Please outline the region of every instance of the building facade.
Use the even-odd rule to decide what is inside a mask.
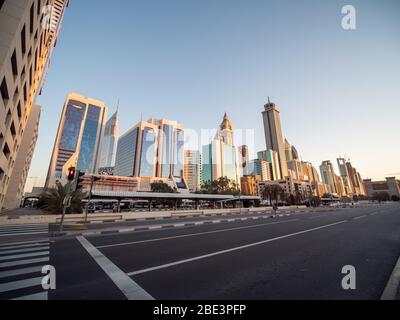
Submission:
[[[400,197],[400,182],[398,179],[397,181],[395,177],[389,177],[385,179],[387,180],[381,181],[372,181],[371,179],[367,179],[363,180],[363,181],[365,185],[366,193],[368,197],[373,197],[375,193],[383,192],[387,192],[388,193],[390,197],[397,196],[395,197]]]
[[[1,0],[0,5],[0,19],[1,23],[0,36],[0,90],[1,94],[0,101],[0,156],[0,211],[4,206],[5,198],[13,197],[14,193],[7,193],[11,180],[24,181],[24,178],[13,173],[21,146],[32,108],[35,103],[37,95],[41,93],[50,63],[51,54],[56,44],[65,9],[68,5],[68,0],[26,0],[22,1],[8,0]],[[29,172],[30,161],[25,161],[26,168],[17,172]],[[7,200],[8,204],[14,202]]]
[[[203,146],[202,159],[202,164],[203,168],[202,172],[203,176],[203,183],[217,180],[222,177],[226,177],[234,182],[235,184],[240,185],[240,180],[238,170],[239,166],[238,153],[233,140],[233,127],[227,115],[225,114],[219,130],[216,136],[210,144]]]
[[[184,157],[185,158],[184,165],[184,179],[187,185],[190,192],[195,192],[201,190],[202,182],[202,166],[201,155],[199,151],[195,150],[184,150]]]
[[[336,182],[337,180],[335,172],[332,164],[330,160],[326,160],[325,162],[324,160],[320,166],[320,169],[322,180],[329,188],[329,193],[333,194],[338,195],[339,193],[338,187]]]
[[[262,112],[264,125],[264,130],[267,150],[271,150],[276,152],[278,156],[279,177],[283,179],[283,178],[288,176],[288,172],[286,155],[285,150],[285,145],[282,132],[280,114],[275,104],[269,101],[264,107],[265,110]]]
[[[15,161],[15,164],[7,192],[4,203],[4,209],[10,209],[19,207],[23,199],[25,186],[28,176],[30,166],[38,137],[39,125],[41,111],[41,107],[37,105],[33,105],[31,110],[22,140],[20,148]]]
[[[118,112],[115,112],[107,122],[105,126],[104,134],[102,142],[99,164],[100,168],[113,167],[115,166],[116,149],[118,138]]]
[[[58,182],[65,184],[67,181],[68,168],[73,167],[82,172],[89,173],[97,173],[99,166],[99,158],[102,140],[107,114],[107,108],[103,102],[74,93],[70,93],[67,97],[62,113],[52,155],[46,182],[46,187],[53,187]]]

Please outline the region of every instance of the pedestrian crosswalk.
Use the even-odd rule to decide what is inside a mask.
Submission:
[[[48,293],[42,287],[42,280],[45,275],[42,272],[42,267],[49,264],[50,250],[50,241],[47,239],[43,240],[7,243],[0,243],[0,300],[48,300]]]
[[[48,234],[49,230],[48,224],[25,224],[23,225],[1,225],[0,228],[0,240],[2,236],[3,237],[17,235],[23,235],[44,234]]]

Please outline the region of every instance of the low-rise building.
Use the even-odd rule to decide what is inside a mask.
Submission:
[[[367,179],[363,180],[366,192],[368,197],[372,197],[375,193],[383,192],[387,192],[391,197],[394,196],[400,197],[400,180],[396,180],[396,178],[394,177],[387,177],[386,180],[380,181],[372,181],[371,179]]]

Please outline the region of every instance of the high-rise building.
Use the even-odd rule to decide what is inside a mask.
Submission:
[[[270,165],[271,179],[274,180],[279,180],[283,179],[279,166],[279,153],[273,150],[267,150],[265,151],[261,151],[257,153],[258,159],[267,161]]]
[[[201,155],[199,151],[195,150],[185,150],[184,155],[185,160],[184,163],[184,179],[189,189],[189,191],[194,192],[201,190],[202,182],[202,172]]]
[[[321,176],[324,183],[328,185],[330,189],[330,193],[335,194],[339,194],[339,192],[336,180],[337,180],[335,172],[332,164],[330,160],[325,160],[327,161],[323,161],[320,167]]]
[[[0,5],[0,19],[1,23],[0,34],[0,147],[0,195],[0,210],[4,208],[5,198],[14,197],[14,192],[8,192],[11,179],[19,182],[26,181],[24,177],[13,173],[21,148],[25,131],[29,121],[31,111],[35,102],[37,95],[41,93],[46,75],[50,62],[50,58],[58,36],[65,10],[68,4],[68,0],[26,0],[22,1],[8,0],[1,0]],[[17,172],[29,172],[30,161],[25,161],[25,167]],[[7,200],[7,209],[14,202]]]
[[[238,185],[240,183],[238,171],[238,153],[234,145],[233,136],[233,126],[227,115],[225,114],[219,130],[216,136],[210,144],[203,146],[202,159],[203,173],[203,182],[210,182],[218,179],[222,177],[226,177],[233,181]]]
[[[4,203],[4,208],[15,208],[20,206],[24,194],[24,190],[31,162],[38,137],[39,124],[41,109],[41,107],[37,105],[33,105],[31,110],[22,140],[20,148],[16,158],[14,168],[11,177]]]
[[[64,184],[67,180],[68,168],[74,167],[82,172],[89,173],[97,173],[99,165],[99,158],[100,150],[107,114],[107,108],[103,102],[90,98],[85,97],[75,93],[71,93],[67,97],[61,117],[53,151],[46,181],[46,187],[52,187],[58,181]]]
[[[263,159],[255,159],[251,161],[250,160],[249,171],[248,175],[255,176],[259,176],[262,182],[263,181],[268,181],[272,180],[271,165],[272,164]]]
[[[276,151],[278,155],[279,173],[280,177],[284,178],[288,176],[287,159],[286,161],[285,146],[281,126],[280,113],[277,108],[275,104],[269,101],[264,107],[266,109],[262,112],[263,118],[266,143],[267,150],[271,150]]]
[[[249,166],[250,162],[249,157],[249,152],[248,147],[247,145],[243,145],[238,147],[239,157],[239,176],[245,176],[250,174],[249,171],[250,170]]]
[[[340,175],[343,181],[344,187],[347,194],[350,195],[354,193],[354,190],[353,185],[350,179],[350,177],[346,164],[346,160],[343,158],[337,158],[337,162],[339,170]]]
[[[107,122],[105,127],[104,134],[102,141],[101,154],[99,164],[99,168],[106,168],[113,167],[115,164],[116,148],[118,136],[118,112],[117,110]]]
[[[152,118],[146,122],[142,121],[119,138],[117,148],[114,175],[119,176],[144,177],[152,178],[156,177],[168,179],[177,178],[183,179],[184,161],[184,129],[178,122],[166,119],[157,120]]]
[[[289,161],[293,160],[293,153],[291,144],[289,143],[287,139],[285,139],[285,150],[286,160]]]
[[[349,176],[350,183],[351,183],[354,189],[354,194],[357,195],[366,195],[366,191],[363,180],[362,180],[361,176],[357,171],[352,165],[350,161],[348,161],[347,163],[346,161],[346,166]]]

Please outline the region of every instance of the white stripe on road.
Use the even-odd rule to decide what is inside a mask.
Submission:
[[[22,269],[12,270],[0,272],[0,278],[4,278],[19,275],[28,274],[32,273],[41,272],[42,268],[42,266],[35,266],[33,267],[24,268]]]
[[[11,300],[22,300],[35,301],[48,300],[48,292],[46,291],[43,292],[34,294],[20,297]]]
[[[0,268],[11,267],[22,265],[33,264],[45,262],[47,262],[49,261],[49,257],[43,257],[45,258],[41,258],[22,260],[14,261],[2,263],[0,263]]]
[[[31,252],[43,250],[49,250],[49,246],[44,246],[42,247],[38,247],[28,248],[13,250],[2,250],[0,251],[0,255],[13,254],[18,253]]]
[[[20,233],[15,233],[1,234],[0,237],[6,236],[19,235],[26,235],[41,234],[48,234],[47,230],[46,232],[36,232]]]
[[[144,243],[160,241],[174,239],[189,237],[194,237],[194,236],[210,234],[239,230],[260,227],[270,225],[281,224],[300,220],[298,219],[293,219],[289,220],[284,220],[286,221],[267,223],[254,225],[241,227],[230,228],[226,229],[222,229],[211,231],[196,233],[182,235],[167,237],[151,239],[147,240],[143,240],[131,242],[113,244],[109,245],[97,246],[97,248],[104,248],[120,246],[124,246]]]
[[[395,266],[387,284],[381,297],[381,300],[396,300],[396,299],[400,284],[400,258],[399,258]]]
[[[0,284],[0,293],[5,292],[31,287],[41,285],[41,284],[43,277],[36,277],[38,278],[33,278],[22,280],[6,283]]]
[[[0,247],[0,251],[3,250],[9,250],[23,248],[30,248],[35,249],[33,248],[47,245],[51,244],[48,242],[46,243],[38,243],[34,244],[16,245],[8,246],[4,247]]]
[[[11,246],[16,246],[28,244],[40,244],[44,242],[47,243],[49,242],[48,239],[43,239],[41,240],[28,241],[20,242],[15,242],[0,244],[0,250],[2,247]]]
[[[356,220],[368,217],[365,215],[361,216],[355,217],[352,219]]]
[[[119,289],[121,290],[128,300],[154,300],[154,298],[142,288],[114,264],[97,249],[86,239],[81,236],[76,238],[85,249]]]
[[[2,256],[0,257],[0,261],[15,259],[17,259],[31,257],[46,255],[49,255],[49,251],[41,251],[43,252],[30,253],[24,254],[12,255],[6,256]]]
[[[149,272],[174,266],[207,258],[232,252],[245,249],[256,246],[283,239],[303,234],[322,229],[340,224],[348,222],[344,220],[339,222],[338,222],[306,230],[270,239],[241,246],[208,254],[174,262],[158,266],[135,271],[128,273],[129,276],[132,276]]]

